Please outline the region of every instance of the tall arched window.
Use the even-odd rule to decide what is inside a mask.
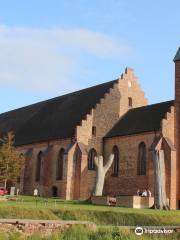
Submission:
[[[88,169],[91,170],[95,170],[95,166],[94,157],[97,156],[97,153],[95,149],[93,148],[89,151],[88,158]]]
[[[56,169],[56,180],[62,180],[63,178],[63,162],[65,150],[63,148],[61,149],[60,149],[57,160]]]
[[[139,145],[138,159],[137,172],[138,175],[146,175],[146,171],[147,159],[147,153],[146,146],[144,142],[141,142]]]
[[[113,175],[118,176],[119,170],[119,150],[117,146],[114,146],[112,151],[114,155],[113,168]]]
[[[23,154],[22,152],[19,156],[19,161],[23,163],[22,164],[26,165],[25,164],[25,159]],[[17,183],[20,183],[21,179],[21,176],[20,176],[22,173],[24,169],[22,169],[19,176],[17,176],[17,181],[16,179]]]
[[[43,155],[42,151],[40,151],[37,157],[36,162],[36,177],[35,175],[36,181],[40,181],[41,168],[42,160],[42,155]]]

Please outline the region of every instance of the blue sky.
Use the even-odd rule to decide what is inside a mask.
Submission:
[[[24,1],[20,0],[12,1],[8,0],[4,1],[0,0],[0,87],[1,91],[0,98],[0,112],[6,111],[69,92],[118,78],[127,66],[134,68],[136,75],[150,103],[165,101],[174,98],[174,64],[172,60],[180,44],[180,13],[179,15],[180,3],[178,0],[166,1],[161,0],[155,1],[133,0],[93,0],[89,1],[85,0],[70,0],[66,1],[56,0],[38,0]]]

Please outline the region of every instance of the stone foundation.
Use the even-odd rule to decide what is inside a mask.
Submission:
[[[133,208],[151,208],[153,206],[154,202],[154,198],[153,197],[149,197],[133,196],[120,196],[116,198],[117,200],[116,205],[128,207]]]
[[[111,205],[122,206],[132,208],[150,208],[153,206],[154,202],[154,198],[153,197],[149,197],[131,196],[121,196],[114,198],[116,197],[104,196],[94,196],[91,198],[92,204],[101,205]]]
[[[48,236],[54,233],[69,229],[70,228],[74,225],[81,225],[90,229],[91,230],[96,230],[96,226],[94,223],[86,221],[70,221],[42,220],[25,220],[7,219],[0,219],[0,231],[1,233],[5,232],[18,232],[23,234],[27,236],[31,236],[32,234],[37,233],[43,236]]]
[[[92,204],[99,205],[116,205],[116,198],[107,196],[95,196],[91,197],[91,200]]]

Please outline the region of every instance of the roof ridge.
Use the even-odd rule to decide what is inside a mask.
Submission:
[[[47,100],[41,103],[37,104],[38,110],[35,114],[31,115],[18,129],[16,133],[17,138],[16,145],[20,145],[29,144],[38,141],[38,142],[47,140],[48,139],[63,139],[71,137],[75,135],[76,128],[81,122],[90,112],[101,100],[119,80],[118,79],[103,83],[83,89],[67,94]],[[41,123],[39,126],[39,121]],[[26,109],[22,112],[26,111]]]
[[[109,138],[119,136],[124,136],[142,133],[145,132],[157,131],[160,130],[161,125],[161,121],[164,117],[166,113],[168,113],[174,103],[173,99],[172,101],[168,101],[149,105],[133,108],[128,111],[119,118],[119,119],[110,130],[104,137],[105,138]]]
[[[158,105],[172,102],[172,103],[176,100],[167,100],[169,101],[160,102],[146,105],[132,108],[128,111],[131,111],[136,109],[143,108],[152,107]]]

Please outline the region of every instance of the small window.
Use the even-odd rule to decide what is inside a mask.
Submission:
[[[89,151],[88,158],[88,170],[95,170],[95,164],[94,159],[97,155],[97,153],[95,149],[93,148]]]
[[[95,136],[96,136],[96,127],[94,125],[92,128],[92,135]]]
[[[132,98],[130,96],[128,99],[128,106],[131,107],[133,106]]]

